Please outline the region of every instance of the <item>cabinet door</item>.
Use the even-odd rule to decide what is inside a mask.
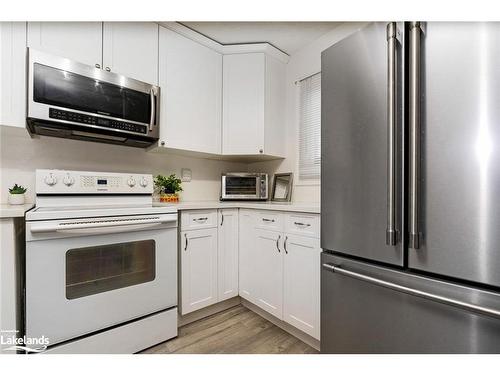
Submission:
[[[181,256],[181,311],[183,315],[210,305],[217,302],[217,228],[211,228],[189,231],[185,231],[181,232],[180,248]]]
[[[218,300],[222,301],[238,295],[238,209],[224,209],[218,211],[219,220],[218,239],[217,237],[218,247]]]
[[[209,48],[182,36],[168,29],[160,27],[160,36],[159,81],[161,89],[160,128],[160,143],[169,148],[217,154],[221,154],[221,120],[222,76],[222,55]]]
[[[42,51],[90,65],[95,66],[95,64],[102,66],[102,22],[28,22],[28,33],[27,42],[28,46]]]
[[[284,292],[283,317],[286,322],[305,332],[315,338],[319,340],[320,330],[319,331],[320,317],[320,256],[321,252],[319,239],[286,234],[284,244]]]
[[[254,155],[264,152],[264,127],[265,115],[264,111],[265,93],[265,57],[264,53],[229,54],[224,56],[223,89],[223,110],[222,153],[228,155]]]
[[[103,69],[108,70],[145,82],[156,85],[158,84],[158,25],[151,22],[105,22],[103,26]]]
[[[258,272],[253,277],[257,278],[257,305],[278,318],[282,319],[283,313],[282,309],[283,305],[283,273],[282,244],[283,234],[266,230],[256,229],[256,260]]]
[[[0,121],[0,125],[6,125],[20,127],[25,127],[26,119],[26,23],[22,22],[0,22]]]
[[[240,209],[239,212],[239,295],[252,303],[257,304],[257,278],[258,272],[256,241],[255,224],[255,215],[254,210]]]

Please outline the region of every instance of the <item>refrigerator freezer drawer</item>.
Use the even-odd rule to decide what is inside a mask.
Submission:
[[[326,353],[500,353],[500,318],[495,318],[495,314],[500,315],[500,294],[493,293],[427,278],[347,259],[323,252],[322,260],[321,285],[321,352]],[[331,265],[340,268],[339,272],[331,271]]]

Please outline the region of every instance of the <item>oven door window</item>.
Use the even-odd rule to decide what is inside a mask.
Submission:
[[[152,281],[155,279],[155,240],[144,240],[131,242],[71,249],[66,252],[66,298],[70,300]]]
[[[149,93],[144,93],[70,72],[35,63],[34,67],[33,100],[37,102],[87,112],[101,114],[109,116],[149,124],[151,107]]]
[[[227,195],[242,195],[255,196],[257,193],[257,177],[226,177],[226,181],[225,190]]]

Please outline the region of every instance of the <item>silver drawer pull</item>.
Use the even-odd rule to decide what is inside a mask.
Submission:
[[[267,222],[273,222],[274,224],[275,220],[273,219],[262,218],[262,221]]]
[[[312,225],[310,223],[294,222],[295,225],[300,226],[304,226],[308,227]]]
[[[204,221],[208,220],[208,217],[205,217],[201,218],[196,218],[192,220],[198,222],[200,221],[204,222]]]

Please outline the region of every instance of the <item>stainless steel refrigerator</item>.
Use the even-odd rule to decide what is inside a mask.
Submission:
[[[323,252],[321,262],[321,351],[325,353],[500,353],[500,23],[372,23],[322,52],[322,124],[321,241]]]

